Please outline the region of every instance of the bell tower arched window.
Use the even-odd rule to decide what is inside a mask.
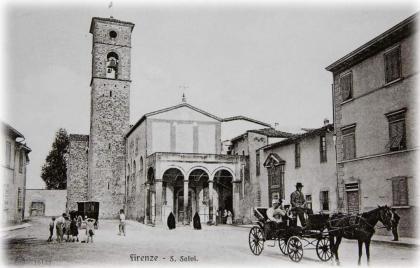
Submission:
[[[118,71],[118,60],[119,60],[118,56],[115,52],[111,52],[107,54],[106,69],[106,78],[115,79],[117,79]]]

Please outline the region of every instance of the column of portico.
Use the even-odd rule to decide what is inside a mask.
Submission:
[[[155,192],[156,190],[155,199],[156,197],[155,206],[155,212],[156,210],[155,217],[155,223],[156,225],[160,225],[162,222],[162,183],[162,179],[156,179],[155,182]]]
[[[213,216],[213,178],[214,180],[213,175],[209,175],[211,176],[209,179],[209,197],[209,221],[212,223],[214,223]]]
[[[144,211],[145,219],[144,223],[147,224],[149,223],[150,219],[150,208],[148,206],[148,198],[147,198],[149,194],[150,185],[147,181],[145,184],[145,193],[144,197],[145,201],[144,203],[145,209]],[[147,215],[149,212],[149,216]]]
[[[184,198],[183,203],[183,212],[184,210],[183,223],[185,225],[189,223],[188,221],[187,223],[187,217],[188,199],[188,183],[189,183],[188,179],[184,179],[184,183],[183,194]]]

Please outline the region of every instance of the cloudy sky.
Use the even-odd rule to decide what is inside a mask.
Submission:
[[[70,133],[89,134],[91,59],[92,36],[88,33],[92,16],[107,17],[111,15],[115,18],[135,23],[132,39],[132,77],[130,122],[134,123],[145,113],[180,103],[184,91],[189,103],[221,117],[244,115],[270,123],[278,122],[282,129],[289,130],[321,126],[324,118],[332,119],[331,87],[332,77],[325,67],[369,40],[416,12],[416,7],[406,1],[397,6],[376,4],[368,6],[360,3],[354,6],[318,2],[308,6],[269,2],[258,4],[251,2],[236,4],[193,5],[189,2],[175,5],[164,2],[156,4],[133,4],[116,0],[111,9],[107,8],[109,1],[96,1],[91,5],[79,3],[75,4],[57,5],[52,2],[37,5],[8,3],[1,8],[4,14],[2,46],[3,50],[3,104],[6,109],[0,117],[24,134],[32,150],[27,180],[28,188],[44,187],[40,175],[41,167],[50,148],[56,130],[63,126]]]

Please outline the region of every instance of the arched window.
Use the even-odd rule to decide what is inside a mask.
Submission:
[[[143,159],[144,158],[140,157],[139,168],[139,175],[141,179],[143,176]]]
[[[118,63],[119,59],[118,55],[114,52],[110,52],[107,56],[106,67],[106,78],[117,79],[118,71]]]

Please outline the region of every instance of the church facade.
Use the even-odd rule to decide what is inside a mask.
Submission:
[[[99,218],[116,218],[120,209],[125,209],[127,216],[145,223],[159,225],[166,221],[168,216],[172,211],[178,223],[188,224],[197,211],[202,222],[214,222],[216,218],[216,210],[227,209],[232,212],[236,221],[245,222],[249,221],[255,194],[249,184],[248,157],[241,155],[230,155],[222,153],[221,126],[222,122],[244,119],[243,117],[227,118],[223,119],[188,104],[185,99],[178,105],[146,114],[137,121],[133,126],[129,126],[130,66],[131,34],[135,24],[111,18],[101,18],[93,17],[89,33],[93,34],[91,96],[90,135],[71,134],[70,139],[68,163],[67,210],[77,210],[77,201],[99,201]],[[259,125],[270,127],[265,123],[246,118],[245,119]]]

